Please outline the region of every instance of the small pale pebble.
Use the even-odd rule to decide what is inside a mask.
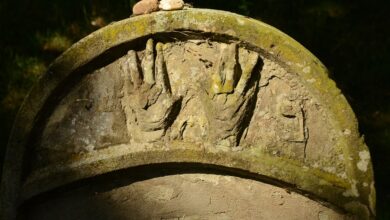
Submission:
[[[163,10],[169,11],[170,10],[178,10],[183,9],[183,8],[185,4],[183,0],[161,0],[159,6],[160,9]]]
[[[158,0],[141,0],[133,6],[133,15],[137,15],[146,14],[159,10],[159,7]]]

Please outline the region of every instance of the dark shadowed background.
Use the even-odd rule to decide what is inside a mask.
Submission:
[[[301,43],[318,57],[330,69],[330,77],[334,80],[347,98],[358,118],[361,131],[371,151],[374,165],[378,203],[378,220],[390,220],[390,82],[390,0],[215,0],[191,0],[194,7],[226,10],[249,16],[263,21],[283,31]],[[137,0],[11,0],[0,0],[0,145],[0,165],[3,159],[6,144],[15,114],[31,86],[47,68],[51,62],[72,44],[93,31],[114,21],[126,18],[131,14],[131,7]]]

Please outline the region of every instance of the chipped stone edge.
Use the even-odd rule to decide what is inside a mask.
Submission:
[[[343,187],[331,181],[334,191],[344,190],[331,198],[322,198],[345,209],[349,212],[360,216],[364,213],[366,219],[375,217],[375,190],[373,186],[373,174],[371,162],[362,164],[359,152],[368,151],[367,147],[358,132],[357,121],[351,108],[333,81],[328,78],[327,70],[319,60],[300,44],[282,32],[262,22],[242,16],[227,12],[205,9],[189,9],[180,11],[162,12],[164,11],[139,16],[114,23],[91,34],[78,42],[60,56],[50,67],[47,73],[43,75],[25,100],[16,118],[7,149],[3,172],[0,195],[1,199],[0,208],[0,219],[12,219],[15,214],[15,208],[19,200],[18,196],[21,189],[21,179],[23,171],[23,160],[34,124],[48,99],[55,89],[77,69],[83,66],[111,48],[138,38],[166,32],[189,30],[226,35],[244,42],[262,50],[274,60],[286,64],[285,68],[299,75],[307,87],[313,91],[317,97],[327,108],[340,130],[349,131],[347,135],[339,138],[338,146],[343,152],[346,163],[348,179],[343,181]],[[314,183],[310,175],[305,179],[299,178],[291,179],[289,183],[296,184],[298,188],[312,193],[320,197],[324,197],[306,185],[307,181]],[[265,171],[260,165],[265,163],[256,159],[259,155],[246,158],[257,163],[250,163],[253,167],[249,170],[263,175]],[[186,157],[188,153],[184,150],[181,154],[173,154],[172,161],[182,158],[192,159]],[[350,190],[358,192],[358,197],[346,197],[341,194],[347,195]],[[193,162],[206,163],[212,162],[195,157]],[[283,179],[283,175],[268,174],[269,176],[278,179]],[[96,175],[89,169],[92,173],[86,173],[78,179]],[[144,161],[144,165],[153,162],[153,157]],[[301,169],[298,165],[296,172],[299,177]],[[112,166],[108,171],[119,169],[119,167]],[[346,203],[341,204],[337,201],[345,201],[352,200]],[[281,164],[292,164],[291,160]],[[240,155],[235,152],[230,156]],[[93,163],[88,167],[93,168]],[[225,166],[228,164],[219,164]]]

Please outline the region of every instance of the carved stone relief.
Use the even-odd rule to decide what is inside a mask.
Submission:
[[[122,57],[111,64],[86,76],[78,86],[62,102],[52,115],[44,130],[38,151],[58,151],[58,157],[65,159],[73,154],[86,153],[112,146],[129,143],[142,144],[164,143],[167,147],[172,140],[198,144],[204,147],[213,147],[237,150],[254,147],[262,149],[270,154],[303,161],[315,167],[318,160],[329,159],[329,172],[338,173],[344,169],[342,158],[337,157],[340,153],[334,145],[337,134],[328,134],[327,138],[317,138],[316,132],[321,129],[330,130],[331,125],[324,121],[318,121],[312,118],[324,114],[320,106],[294,74],[288,72],[278,64],[258,52],[245,48],[234,42],[225,43],[206,40],[192,40],[163,43],[148,39],[144,50],[138,51],[130,50]],[[44,165],[59,158],[52,158],[38,158]],[[320,152],[311,150],[315,146]],[[312,136],[311,127],[316,129]]]
[[[173,121],[177,116],[180,107],[181,97],[177,97],[172,94],[163,53],[163,43],[157,43],[155,49],[153,39],[148,39],[141,63],[139,63],[137,53],[131,49],[121,63],[122,77],[124,81],[122,104],[126,117],[127,131],[132,140],[138,142],[151,142],[159,140],[165,135],[167,130],[171,125]]]
[[[42,199],[49,205],[53,204],[51,193],[78,185],[98,182],[103,178],[110,179],[115,172],[120,179],[137,173],[139,167],[158,172],[174,164],[173,174],[182,173],[176,169],[194,166],[196,172],[218,172],[252,178],[253,183],[268,182],[308,196],[368,220],[375,215],[375,190],[368,148],[359,134],[356,119],[345,98],[328,77],[326,69],[319,60],[297,42],[274,28],[259,21],[230,13],[205,9],[189,9],[169,12],[159,12],[131,18],[113,23],[78,42],[57,59],[34,87],[17,116],[8,146],[0,192],[0,218],[11,219],[19,212]],[[318,218],[327,218],[322,212],[318,212]],[[123,175],[122,171],[128,171],[131,175]],[[43,214],[49,206],[42,206]],[[177,179],[168,177],[173,184]],[[93,201],[100,200],[93,194]]]

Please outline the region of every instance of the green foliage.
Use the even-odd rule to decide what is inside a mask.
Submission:
[[[42,45],[42,50],[44,51],[63,52],[73,44],[72,40],[68,37],[57,32],[53,32],[55,33],[51,33],[44,35],[40,34],[42,33],[37,33],[36,36],[39,45]]]

